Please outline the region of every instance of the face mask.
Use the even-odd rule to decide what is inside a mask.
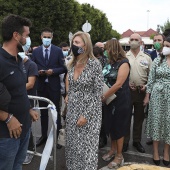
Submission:
[[[28,56],[25,55],[25,52],[19,52],[18,54],[22,59],[23,61],[26,57],[28,60]]]
[[[64,56],[64,57],[68,56],[68,51],[62,51]]]
[[[159,51],[161,48],[161,44],[159,42],[155,42],[157,43],[154,43],[154,48]]]
[[[164,54],[162,55],[168,56],[166,55],[170,55],[170,48],[168,47],[163,47],[162,53]]]
[[[24,45],[22,45],[23,51],[26,52],[28,51],[31,45],[31,41],[30,37],[27,37],[26,40],[26,44]]]
[[[50,46],[52,39],[50,38],[44,38],[42,39],[43,45],[47,47],[48,46]]]
[[[137,49],[140,45],[138,41],[131,41],[130,44],[131,49]]]
[[[108,59],[108,53],[105,49],[104,54]]]
[[[75,45],[72,45],[71,49],[74,56],[76,57],[83,53],[84,53],[84,51],[82,47],[79,47]]]

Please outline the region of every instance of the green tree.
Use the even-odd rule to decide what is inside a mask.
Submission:
[[[170,29],[170,24],[169,17],[166,22],[165,22],[163,26],[160,26],[162,32],[163,32],[167,29]]]
[[[81,18],[81,6],[77,1],[73,0],[41,0],[36,2],[35,0],[28,0],[30,1],[25,0],[19,1],[15,0],[11,1],[1,0],[0,7],[0,12],[1,16],[0,21],[6,15],[11,13],[23,16],[29,18],[32,22],[33,25],[31,29],[31,35],[32,45],[39,45],[42,43],[40,37],[41,30],[46,27],[50,27],[54,32],[54,34],[53,43],[57,45],[61,42],[64,41],[68,42],[68,36],[70,31],[72,32],[76,32],[78,27],[80,26]]]
[[[82,29],[82,25],[88,20],[92,25],[92,29],[90,33],[93,43],[100,41],[105,41],[114,37],[119,39],[120,35],[117,31],[113,30],[111,24],[108,20],[105,14],[99,10],[88,4],[84,4],[80,5],[76,0],[40,0],[36,2],[35,0],[28,0],[30,1],[24,0],[20,1],[16,0],[0,0],[0,21],[2,21],[3,17],[9,14],[16,14],[25,17],[29,18],[32,22],[33,25],[31,29],[31,34],[30,34],[32,42],[32,46],[37,46],[42,43],[40,38],[41,30],[46,27],[51,28],[54,32],[53,44],[57,45],[61,42],[66,41],[64,42],[69,42],[68,36],[70,32],[74,33]],[[1,36],[0,39],[1,41]]]
[[[82,4],[82,12],[83,10],[82,19],[83,17],[82,26],[86,21],[87,19],[92,26],[92,30],[88,33],[90,33],[93,44],[99,41],[105,41],[114,37],[119,39],[120,38],[120,34],[115,30],[112,29],[112,25],[111,24],[108,20],[106,16],[103,12],[98,9],[95,8],[89,4],[85,3],[86,4]]]

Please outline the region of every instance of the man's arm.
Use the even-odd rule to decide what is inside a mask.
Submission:
[[[3,83],[0,82],[0,110],[6,111],[7,113],[8,109],[8,104],[10,103],[11,97],[11,96]],[[0,121],[1,119],[1,113],[0,115]]]
[[[57,49],[59,50],[58,53],[58,65],[56,68],[52,69],[53,71],[54,76],[56,74],[57,75],[65,73],[67,73],[67,69],[65,63],[64,57],[61,49]]]
[[[32,77],[28,77],[28,82],[26,84],[26,90],[29,90],[33,88],[36,81],[36,76],[30,76]]]
[[[11,114],[8,113],[8,104],[10,103],[11,97],[11,96],[8,91],[4,85],[5,84],[0,83],[0,121],[4,121],[5,124],[6,122],[10,135],[11,139],[13,137],[17,138],[21,136],[20,135],[22,131],[21,125],[22,126],[18,120]]]

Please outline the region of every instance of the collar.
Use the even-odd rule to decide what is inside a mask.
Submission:
[[[43,49],[44,52],[46,48],[47,49],[48,49],[49,52],[51,49],[51,43],[50,46],[47,48],[44,47],[44,45],[42,45]]]
[[[1,47],[0,48],[0,52],[4,58],[6,58],[16,60],[15,56],[13,56],[10,54],[5,50]],[[17,53],[17,57],[19,61],[22,61],[22,59]]]
[[[128,56],[134,56],[134,55],[130,49],[126,54]],[[139,56],[144,56],[144,52],[140,50],[138,54],[136,55]]]

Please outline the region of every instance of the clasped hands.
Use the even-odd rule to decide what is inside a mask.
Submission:
[[[42,75],[46,75],[49,76],[53,74],[53,70],[51,69],[47,70],[40,70],[38,71],[39,75],[44,76]]]

